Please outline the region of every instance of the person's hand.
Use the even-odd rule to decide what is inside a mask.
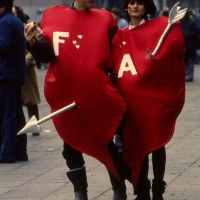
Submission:
[[[35,23],[31,22],[32,23],[28,23],[25,27],[24,31],[25,37],[30,47],[34,46],[34,45],[36,42],[36,38],[37,34],[36,27]]]

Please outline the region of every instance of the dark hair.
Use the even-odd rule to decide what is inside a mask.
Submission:
[[[111,13],[113,13],[118,16],[121,17],[122,17],[122,14],[120,9],[115,7],[111,9]]]
[[[11,11],[13,6],[13,1],[15,0],[0,0],[0,7],[6,6],[5,7],[5,11]]]
[[[169,15],[169,11],[165,10],[162,12],[162,15],[168,17]]]
[[[155,14],[157,9],[153,1],[154,0],[136,0],[135,1],[140,2],[142,2],[144,4],[146,11],[144,17],[146,19],[147,19],[147,15],[150,14],[152,15]],[[132,1],[133,1],[135,0],[127,0],[126,1],[123,7],[126,12],[126,18],[130,19],[130,17],[127,11],[128,7],[128,4]]]
[[[188,21],[190,18],[192,14],[192,10],[190,9],[188,9],[185,15],[181,20],[181,21],[185,22],[183,21]]]
[[[15,5],[14,7],[16,11],[17,16],[23,23],[27,23],[27,21],[28,21],[30,17],[24,13],[24,12],[21,7]]]

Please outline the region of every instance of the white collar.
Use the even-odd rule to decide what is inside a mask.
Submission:
[[[130,24],[129,26],[129,30],[130,30],[136,27],[137,26],[134,26]],[[145,24],[145,19],[143,19],[140,23],[139,25],[143,24],[144,22]]]

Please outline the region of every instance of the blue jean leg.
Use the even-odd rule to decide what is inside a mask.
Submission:
[[[190,59],[186,59],[185,62],[186,76],[186,80],[193,80],[194,78],[194,69],[195,59],[191,58]]]
[[[16,138],[16,160],[25,159],[27,156],[27,134],[23,134],[21,135],[17,135]],[[19,99],[18,97],[17,106],[17,132],[19,132],[26,124],[26,122],[24,114],[22,107],[22,104],[21,95]]]
[[[17,124],[17,118],[20,114],[16,112],[18,112],[21,100],[21,90],[22,84],[21,84],[14,82],[7,81],[3,80],[5,81],[0,81],[0,94],[1,98],[0,103],[0,110],[2,129],[1,128],[2,142],[0,154],[0,159],[15,160],[16,152],[16,144]]]
[[[119,131],[118,131],[115,136],[115,144],[117,148],[119,153],[122,154],[123,152],[123,147],[122,136]]]

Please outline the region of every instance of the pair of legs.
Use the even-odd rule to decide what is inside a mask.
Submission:
[[[65,142],[64,143],[63,150],[62,154],[66,161],[66,163],[69,169],[70,169],[67,173],[67,175],[69,179],[72,183],[74,187],[75,199],[76,200],[88,200],[87,193],[87,186],[88,188],[85,166],[85,162],[83,157],[82,152],[79,151],[75,149]],[[108,146],[109,151],[116,168],[121,179],[129,179],[130,181],[130,171],[127,166],[123,163],[120,155],[113,141],[111,141]]]
[[[5,162],[15,162],[15,160],[23,161],[28,160],[27,149],[26,151],[27,143],[27,135],[25,134],[18,136],[17,137],[17,132],[22,129],[25,125],[26,123],[25,118],[22,107],[21,95],[21,91],[22,85],[23,84],[5,80],[1,80],[0,83],[0,123],[1,131],[0,129],[1,142],[0,159],[2,163]]]
[[[152,186],[153,200],[163,200],[162,194],[164,193],[166,184],[164,181],[165,168],[166,162],[166,151],[164,145],[163,147],[153,152],[152,153],[152,162],[154,178],[152,182]],[[134,188],[134,194],[138,196],[137,197],[136,200],[149,200],[151,199],[150,194],[151,184],[149,178],[148,180],[149,164],[149,158],[147,154],[144,159],[139,178],[138,183],[136,188]],[[113,200],[125,200],[127,199],[125,181],[123,181],[123,180],[119,182],[111,173],[109,173],[113,191],[114,191]],[[117,146],[118,150],[122,155],[123,151],[123,146],[122,137],[119,129],[117,135],[116,133],[115,142],[116,147]]]
[[[154,178],[152,182],[152,186],[153,200],[163,200],[162,194],[165,192],[165,188],[166,184],[164,181],[165,168],[166,164],[166,151],[164,146],[159,149],[153,152],[152,153],[152,160],[153,172]],[[148,178],[149,166],[149,159],[147,154],[144,159],[140,175],[137,186],[135,190],[135,194],[137,195],[137,200],[150,200],[150,192],[151,184]]]
[[[67,175],[69,179],[72,183],[74,188],[75,198],[74,200],[88,200],[87,191],[88,184],[87,183],[87,178],[86,174],[85,163],[82,153],[64,142],[62,155],[66,161],[66,164],[70,170],[67,173]]]

